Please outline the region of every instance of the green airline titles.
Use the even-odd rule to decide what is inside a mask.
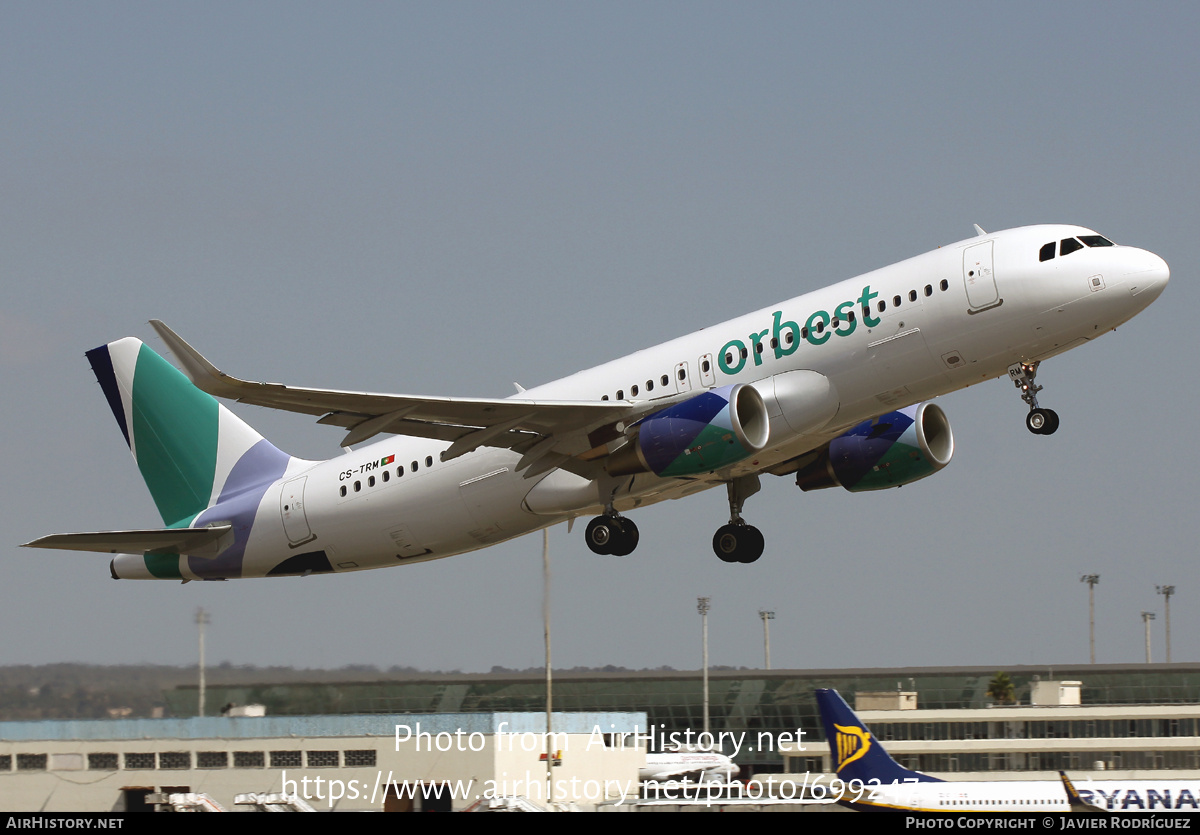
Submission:
[[[782,321],[782,311],[774,311],[772,328],[748,335],[752,348],[748,350],[745,343],[739,339],[730,340],[721,350],[717,362],[721,371],[729,375],[737,374],[745,367],[747,356],[753,357],[754,366],[762,365],[761,345],[764,338],[771,333],[775,359],[793,354],[798,349],[802,330],[794,321]],[[840,337],[848,336],[856,330],[857,320],[849,314],[856,305],[861,308],[863,320],[867,327],[876,327],[881,320],[871,314],[870,303],[878,295],[867,284],[858,300],[846,300],[835,308],[833,316],[824,310],[816,310],[808,318],[803,332],[808,342],[815,346],[823,344],[834,334]],[[785,346],[781,335],[786,329],[792,333],[791,343]],[[826,330],[834,319],[839,321],[838,327]]]

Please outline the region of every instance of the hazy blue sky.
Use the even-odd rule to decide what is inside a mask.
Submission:
[[[1187,248],[1197,238],[1200,7],[1193,3],[202,3],[0,3],[0,336],[3,571],[0,664],[63,661],[193,663],[195,606],[210,609],[209,659],[331,667],[352,663],[472,670],[541,664],[540,535],[435,563],[333,577],[199,584],[112,582],[106,556],[23,550],[16,545],[49,532],[158,526],[159,520],[82,353],[130,334],[162,348],[146,320],[160,317],[230,372],[296,384],[435,395],[508,396],[514,380],[528,387],[971,235],[973,222],[988,230],[1044,222],[1079,223],[1164,256],[1174,273],[1164,297],[1123,329],[1042,366],[1043,404],[1059,410],[1063,427],[1051,439],[1029,435],[1017,391],[1000,379],[940,400],[956,431],[956,460],[939,475],[896,492],[801,494],[789,479],[767,478],[744,512],[767,536],[767,554],[753,567],[718,563],[709,540],[728,514],[722,490],[636,513],[643,543],[629,559],[597,557],[563,526],[553,529],[555,665],[698,666],[697,595],[711,595],[712,663],[761,664],[760,607],[772,607],[775,667],[1061,664],[1087,661],[1087,595],[1078,575],[1097,571],[1098,661],[1142,660],[1141,609],[1156,610],[1155,658],[1163,658],[1162,606],[1153,585],[1173,582],[1174,660],[1198,661],[1197,508],[1197,294]],[[286,451],[310,457],[336,456],[341,433],[298,415],[235,409]]]

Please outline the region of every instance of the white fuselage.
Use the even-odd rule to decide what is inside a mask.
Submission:
[[[600,483],[557,469],[527,479],[516,467],[521,455],[508,449],[484,447],[442,463],[448,443],[393,435],[323,463],[294,460],[283,478],[267,491],[258,509],[246,551],[242,576],[263,576],[289,554],[323,550],[334,571],[356,570],[438,558],[473,550],[603,508],[607,494],[621,511],[702,490],[742,475],[761,473],[817,448],[860,421],[1002,375],[1015,362],[1041,360],[1074,347],[1129,320],[1158,296],[1170,275],[1163,260],[1143,250],[1121,246],[1089,248],[1042,262],[1038,251],[1047,241],[1091,232],[1074,226],[1042,226],[1016,229],[966,240],[696,332],[524,392],[522,400],[668,400],[733,383],[752,383],[762,395],[771,417],[769,444],[758,453],[724,470],[684,479],[643,474]],[[831,392],[817,423],[798,421],[775,400],[774,377],[794,371],[818,372],[831,383]]]
[[[900,784],[868,785],[862,792],[849,790],[843,799],[844,805],[863,810],[952,813],[961,812],[1063,812],[1071,811],[1063,784],[1056,780],[1036,781],[997,781],[923,782]],[[1079,781],[1075,786],[1083,800],[1102,810],[1114,812],[1163,811],[1200,811],[1200,782],[1174,780],[1098,781]]]

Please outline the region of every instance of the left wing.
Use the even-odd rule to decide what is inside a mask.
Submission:
[[[483,446],[507,448],[524,454],[517,466],[527,478],[556,467],[574,470],[589,478],[594,467],[587,464],[612,452],[609,445],[624,440],[624,429],[639,418],[673,403],[677,397],[634,403],[626,401],[541,401],[514,399],[440,398],[303,388],[241,379],[222,372],[160,320],[150,322],[196,386],[211,395],[258,406],[322,416],[317,423],[348,428],[342,447],[360,443],[382,432],[441,440],[452,443],[442,458],[447,461]]]

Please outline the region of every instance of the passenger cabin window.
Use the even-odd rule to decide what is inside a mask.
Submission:
[[[917,299],[917,294],[916,290],[910,290],[908,295],[910,302],[915,302]]]
[[[624,390],[618,390],[616,393],[616,399],[619,400],[624,400]]]
[[[639,394],[639,389],[636,384],[631,387],[630,393],[631,397],[635,397]]]
[[[929,297],[933,294],[933,289],[931,285],[925,285],[924,290],[924,296]]]
[[[947,291],[949,285],[947,280],[944,279],[940,281],[939,287],[943,291]]]
[[[1060,256],[1064,256],[1078,250],[1083,248],[1083,244],[1074,238],[1068,238],[1060,240]]]
[[[1039,252],[1039,260],[1042,262],[1053,259],[1056,253],[1056,247],[1055,242],[1052,241],[1042,246]]]
[[[661,385],[666,386],[669,384],[669,376],[665,374],[661,376]]]
[[[432,456],[427,456],[425,460],[425,463],[427,467],[431,467],[433,463],[433,459]]]

